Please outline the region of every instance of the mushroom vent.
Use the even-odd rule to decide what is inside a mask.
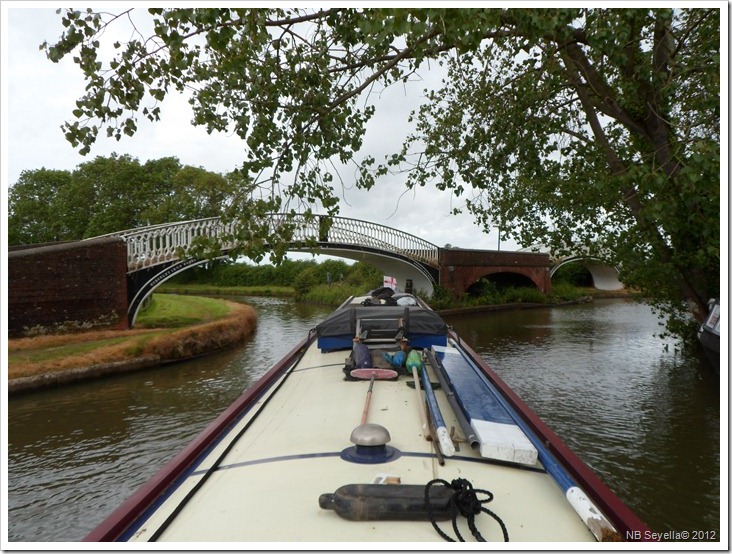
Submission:
[[[366,423],[355,428],[351,434],[350,440],[355,446],[347,448],[340,453],[343,460],[355,463],[365,463],[370,464],[383,463],[395,460],[400,457],[401,453],[396,449],[386,445],[391,440],[390,435],[387,429],[378,424]]]

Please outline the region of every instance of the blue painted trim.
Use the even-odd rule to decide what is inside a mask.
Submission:
[[[353,346],[353,336],[349,334],[345,335],[322,337],[318,337],[317,342],[317,346],[324,352],[351,349]],[[447,345],[447,337],[443,335],[410,334],[410,346],[413,348],[424,349],[428,349],[435,345],[443,347]]]
[[[342,451],[336,452],[323,452],[277,456],[269,458],[263,458],[219,466],[215,471],[222,471],[264,464],[284,462],[299,460],[339,457],[340,458]],[[544,468],[527,466],[504,461],[455,455],[450,459],[474,463],[505,466],[538,473],[547,473]],[[435,459],[438,457],[434,453],[416,452],[401,452],[401,457],[414,458],[422,458]],[[189,477],[194,477],[205,473],[208,469],[202,469],[190,473]]]

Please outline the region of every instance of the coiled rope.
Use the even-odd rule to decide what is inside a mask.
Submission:
[[[468,526],[473,536],[480,542],[486,542],[475,526],[475,517],[482,512],[487,514],[497,521],[502,530],[505,543],[509,541],[508,532],[504,523],[493,511],[481,506],[493,500],[493,495],[490,491],[473,488],[472,484],[466,479],[460,478],[454,480],[450,483],[441,479],[435,479],[427,483],[425,490],[425,505],[431,524],[441,537],[448,542],[457,542],[440,529],[434,518],[429,495],[431,487],[437,483],[455,490],[449,502],[451,510],[453,529],[459,542],[465,542],[457,526],[457,518],[459,514],[467,519]],[[477,493],[485,494],[487,498],[483,500],[478,499]]]

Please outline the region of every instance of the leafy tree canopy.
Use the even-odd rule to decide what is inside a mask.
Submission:
[[[178,159],[172,157],[149,161],[143,164],[130,156],[114,154],[108,157],[99,157],[81,164],[73,171],[55,171],[43,169],[23,172],[9,192],[8,241],[12,245],[83,239],[147,225],[218,216],[231,203],[235,191],[241,187],[240,177],[235,175],[230,178],[200,168],[182,165]]]
[[[87,90],[64,129],[68,140],[86,154],[100,132],[116,138],[135,133],[138,117],[159,120],[162,100],[172,91],[188,91],[195,124],[210,130],[236,133],[247,144],[240,169],[246,183],[236,208],[253,222],[266,213],[317,208],[334,215],[338,209],[336,163],[357,162],[360,186],[369,188],[386,172],[405,171],[408,187],[431,184],[466,196],[468,208],[487,229],[494,223],[524,244],[543,243],[557,253],[583,251],[621,266],[625,283],[638,287],[674,313],[688,308],[701,319],[708,297],[719,294],[719,123],[720,9],[706,7],[685,9],[626,9],[569,8],[557,9],[444,8],[364,9],[149,9],[148,32],[136,26],[131,37],[103,45],[121,19],[132,20],[134,13],[62,12],[63,36],[55,43],[42,45],[52,62],[71,54],[87,78]],[[377,88],[405,81],[437,64],[449,72],[440,90],[427,91],[427,101],[412,115],[416,129],[402,150],[382,161],[358,156],[367,124],[375,109],[367,94]],[[272,233],[268,224],[251,225],[240,236],[244,240]],[[112,59],[101,59],[102,51],[114,51]]]
[[[55,217],[52,199],[57,196],[58,191],[68,187],[71,177],[70,171],[50,170],[43,168],[39,170],[22,172],[17,182],[9,189],[8,196],[9,213],[8,218],[8,244],[14,245],[53,242],[65,240],[69,238],[60,221]]]

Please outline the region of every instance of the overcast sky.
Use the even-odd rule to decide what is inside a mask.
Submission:
[[[151,125],[142,116],[138,121],[139,132],[120,141],[100,136],[87,157],[80,156],[63,137],[60,126],[70,118],[77,99],[83,94],[84,84],[80,71],[69,58],[57,64],[48,61],[39,46],[44,40],[55,41],[62,33],[61,16],[55,13],[56,4],[2,2],[3,162],[3,195],[23,171],[43,168],[72,170],[78,165],[96,156],[107,156],[114,152],[133,156],[142,161],[176,155],[183,164],[203,167],[208,170],[223,173],[233,170],[243,158],[243,142],[236,137],[219,134],[208,135],[204,129],[190,124],[192,112],[185,99],[171,94],[163,104],[162,121]],[[408,192],[401,177],[385,177],[371,192],[359,191],[350,186],[351,171],[342,175],[347,187],[341,194],[341,216],[384,224],[418,236],[439,246],[447,244],[464,248],[496,249],[498,240],[495,228],[488,236],[474,223],[471,215],[452,216],[449,211],[463,202],[447,193],[428,188]],[[376,115],[371,121],[363,150],[381,160],[384,154],[396,152],[407,132],[407,116],[419,101],[423,84],[415,84],[408,93],[396,87],[385,92],[376,104]],[[514,243],[502,240],[500,249],[518,249]]]

